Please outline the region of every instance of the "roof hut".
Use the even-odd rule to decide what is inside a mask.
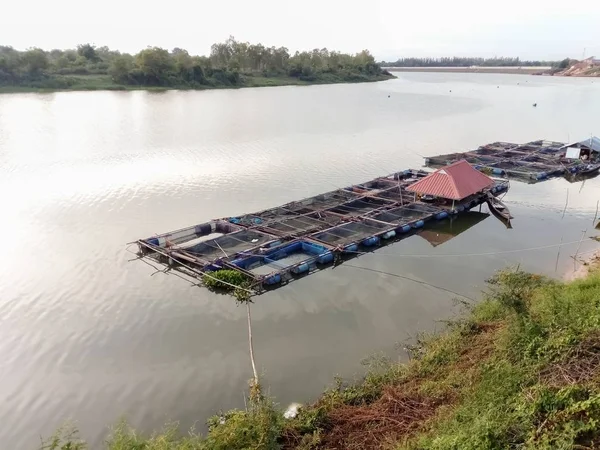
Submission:
[[[493,186],[494,182],[491,178],[474,168],[466,160],[461,160],[437,170],[419,181],[414,183],[407,187],[408,191],[413,192],[417,195],[425,195],[439,198],[452,200],[453,208],[455,201],[460,201],[475,194]]]

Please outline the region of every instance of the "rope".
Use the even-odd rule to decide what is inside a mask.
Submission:
[[[403,279],[414,282],[420,284],[432,287],[467,299],[473,301],[477,301],[473,298],[459,293],[446,288],[440,287],[424,281],[415,279],[405,276],[375,269],[368,268],[344,263],[343,266],[346,267],[350,267],[369,271],[381,274]]]

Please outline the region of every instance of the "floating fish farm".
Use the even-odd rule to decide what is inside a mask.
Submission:
[[[532,183],[543,181],[551,178],[564,176],[571,177],[589,171],[589,165],[585,164],[578,158],[567,158],[568,149],[577,149],[587,154],[590,159],[598,159],[598,137],[577,143],[572,144],[543,140],[539,140],[523,144],[519,144],[504,142],[496,142],[482,146],[475,150],[464,152],[434,156],[425,158],[425,165],[434,168],[439,168],[453,163],[460,160],[465,160],[482,172],[496,176]]]
[[[438,222],[471,209],[486,201],[488,194],[497,195],[508,190],[509,185],[507,180],[494,180],[490,187],[456,202],[440,198],[422,200],[413,192],[406,190],[410,185],[426,177],[429,173],[419,170],[406,170],[397,173],[258,212],[214,220],[186,228],[136,241],[141,258],[153,260],[171,270],[178,270],[201,281],[223,269],[234,270],[244,275],[248,289],[254,295],[279,287],[316,271],[342,263],[346,260],[400,239],[427,227],[429,222]]]

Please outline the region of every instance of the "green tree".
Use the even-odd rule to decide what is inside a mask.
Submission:
[[[570,64],[570,59],[568,58],[566,58],[560,62],[558,66],[559,69],[564,69],[568,68]]]
[[[356,65],[364,65],[376,63],[374,58],[368,50],[364,50],[359,53],[355,54],[354,61]]]
[[[47,54],[42,49],[38,48],[32,48],[23,53],[22,59],[24,63],[25,69],[29,75],[33,76],[37,76],[41,74],[49,65]]]
[[[97,55],[95,46],[88,43],[86,44],[81,44],[77,46],[77,53],[84,58],[89,61],[93,62],[97,62],[101,59]]]
[[[191,72],[193,65],[192,58],[187,51],[179,48],[175,48],[171,53],[174,65],[174,69],[178,76],[187,81],[192,81],[193,75]]]
[[[121,55],[114,59],[111,64],[109,69],[109,73],[113,81],[126,84],[129,83],[129,74],[133,66],[132,62],[132,58],[128,55],[127,56]]]
[[[0,80],[2,79],[9,80],[14,78],[19,68],[20,63],[19,58],[19,52],[8,46],[0,46]]]
[[[135,58],[136,64],[143,75],[146,83],[150,84],[165,85],[169,85],[169,74],[175,69],[170,55],[168,51],[162,48],[156,47],[150,47],[138,53]]]

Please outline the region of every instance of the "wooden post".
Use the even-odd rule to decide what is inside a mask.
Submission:
[[[562,221],[562,217],[563,219],[567,208],[569,197],[569,191],[567,187],[567,192],[566,201],[562,215],[561,219]]]
[[[578,254],[583,240],[586,234],[587,230],[588,229],[584,230],[580,241],[578,245],[577,249],[573,258],[574,260],[574,272],[576,269],[577,258],[577,254]]]
[[[260,393],[255,390],[260,389],[258,376],[255,361],[253,349],[252,330],[251,318],[250,303],[249,301],[246,301],[247,312],[248,328],[249,349],[251,362],[253,373],[253,385],[250,390],[255,393]]]
[[[555,266],[555,272],[557,272],[558,265],[560,253],[561,245],[562,247],[563,238],[561,235],[560,243],[558,249]]]

